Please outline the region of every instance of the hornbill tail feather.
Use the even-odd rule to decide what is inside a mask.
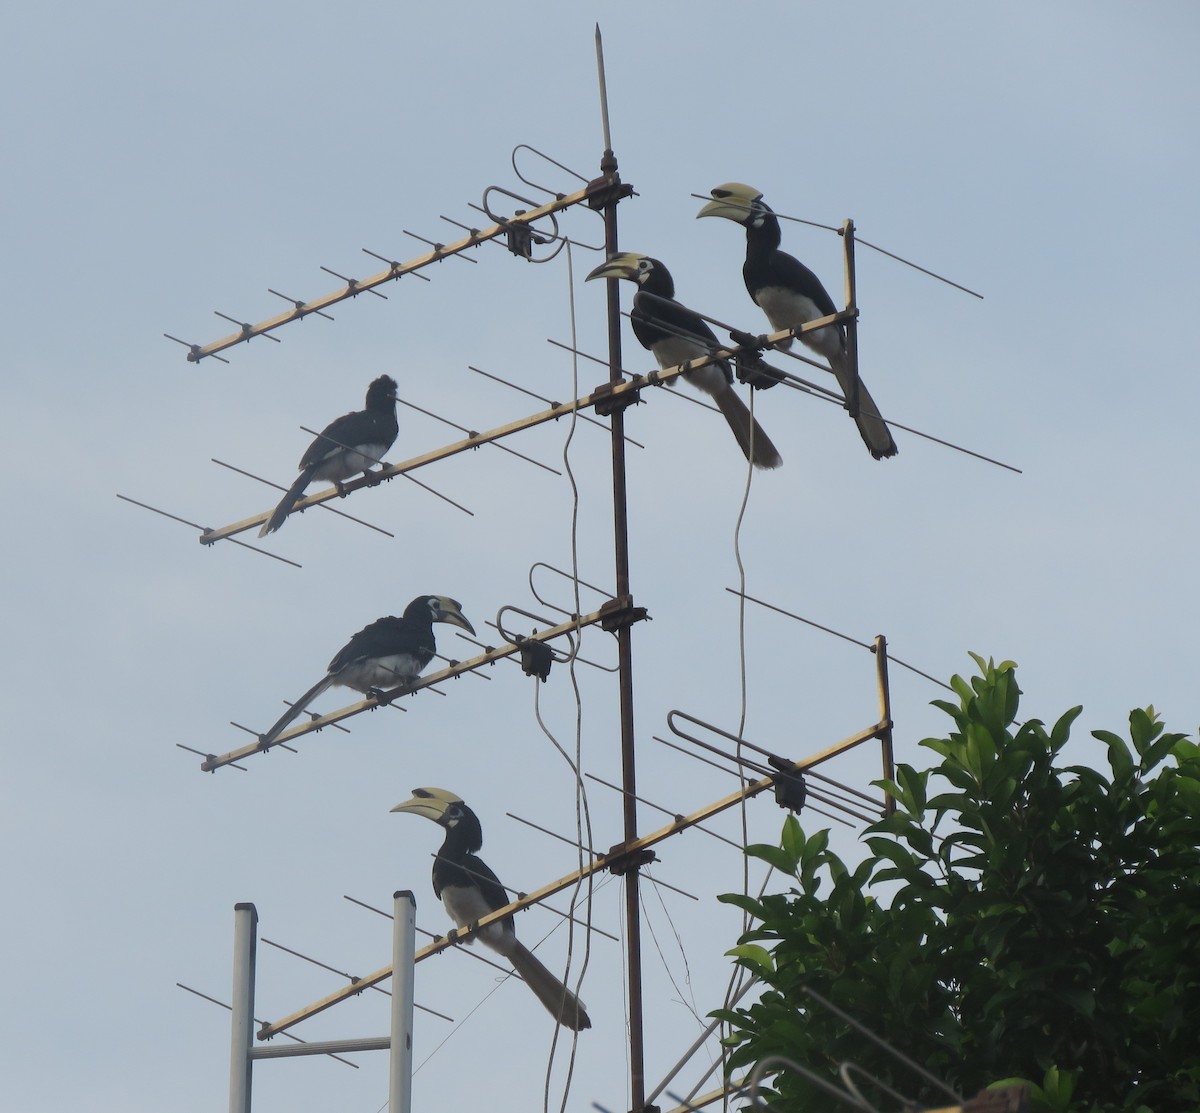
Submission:
[[[858,411],[854,418],[860,434],[871,455],[876,459],[888,458],[897,455],[898,449],[891,433],[878,408],[863,382],[859,379],[857,383],[857,393]],[[849,402],[854,391],[855,383],[852,369],[844,357],[830,357],[830,363],[845,398]]]
[[[260,538],[276,531],[281,527],[295,505],[303,495],[307,487],[312,480],[315,468],[309,467],[304,469],[278,503],[269,519],[261,528],[258,535]]]
[[[335,677],[332,673],[327,675],[294,702],[267,732],[260,737],[260,745],[268,745],[291,724],[291,722],[306,710],[307,706],[335,682]]]
[[[544,1006],[559,1023],[571,1030],[578,1031],[591,1027],[591,1022],[582,1003],[529,949],[519,942],[515,942],[515,946],[508,956],[514,968],[524,979]]]
[[[746,457],[756,468],[773,469],[782,465],[782,459],[775,446],[740,397],[729,387],[714,394],[714,398]]]

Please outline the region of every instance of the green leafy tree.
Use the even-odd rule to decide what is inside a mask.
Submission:
[[[1055,765],[1080,708],[1066,712],[1049,731],[1039,720],[1015,723],[1020,695],[1011,661],[997,665],[976,656],[980,676],[952,679],[959,702],[937,701],[954,723],[949,736],[922,741],[941,761],[925,772],[900,764],[894,782],[879,782],[897,801],[896,813],[867,830],[868,858],[851,871],[828,847],[826,830],[806,836],[794,817],[787,817],[779,846],[756,845],[746,851],[795,882],[789,891],[755,900],[735,893],[721,898],[748,911],[754,923],[730,954],[766,986],[757,1003],[717,1013],[730,1023],[730,1073],[780,1054],[835,1082],[838,1065],[850,1060],[895,1089],[929,1104],[944,1105],[948,1099],[807,996],[805,986],[821,994],[966,1096],[1003,1079],[1032,1080],[1035,1109],[1167,1112],[1200,1109],[1200,749],[1183,735],[1167,733],[1151,708],[1130,713],[1129,740],[1096,730],[1109,769]],[[772,1079],[771,1107],[786,1111],[825,1108],[830,1102],[799,1075],[784,1070]]]

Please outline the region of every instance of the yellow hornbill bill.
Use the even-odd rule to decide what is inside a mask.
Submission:
[[[743,272],[746,287],[753,301],[763,310],[774,330],[790,329],[838,311],[817,276],[796,258],[780,250],[781,234],[778,218],[762,199],[762,193],[748,185],[731,181],[710,190],[714,200],[704,205],[697,217],[722,217],[746,226],[746,256]],[[861,436],[874,459],[894,456],[898,450],[890,431],[861,379],[856,385],[854,372],[846,356],[844,328],[831,326],[799,335],[803,344],[827,358],[849,406],[857,393],[858,412],[851,411]],[[790,340],[781,346],[790,348]]]
[[[368,386],[364,409],[346,414],[334,420],[315,438],[299,462],[300,474],[279,502],[268,521],[261,528],[258,536],[262,537],[279,529],[310,483],[321,480],[333,481],[340,488],[341,482],[361,472],[366,473],[375,463],[379,462],[398,436],[398,423],[396,415],[397,384],[390,376],[382,375]]]
[[[711,354],[721,346],[711,328],[698,314],[674,300],[674,283],[669,271],[659,260],[635,253],[618,253],[591,272],[586,279],[607,278],[625,279],[639,285],[633,300],[631,316],[634,334],[640,343],[654,355],[662,370]],[[684,379],[714,399],[748,460],[756,467],[771,469],[781,466],[782,459],[772,442],[733,389],[733,373],[727,361],[723,360],[683,373]]]
[[[325,676],[300,697],[260,739],[260,745],[267,746],[328,687],[343,686],[380,698],[383,690],[413,683],[434,657],[436,645],[432,627],[435,622],[457,625],[474,635],[474,630],[457,601],[441,595],[421,595],[409,604],[401,617],[384,616],[357,632],[330,662]]]
[[[458,928],[466,928],[492,912],[510,903],[505,890],[493,871],[474,853],[482,847],[482,828],[477,816],[458,796],[443,789],[430,787],[413,789],[413,798],[390,809],[394,812],[408,812],[435,821],[447,831],[432,868],[433,890]],[[478,936],[485,945],[505,956],[556,1020],[574,1032],[591,1027],[590,1019],[578,998],[517,938],[511,914],[479,931]]]

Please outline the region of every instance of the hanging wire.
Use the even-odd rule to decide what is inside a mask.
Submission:
[[[639,888],[639,902],[644,918],[661,961],[671,983],[679,996],[680,1001],[698,1023],[703,1023],[695,997],[691,976],[690,965],[683,942],[660,891],[656,886],[654,891],[667,923],[670,928],[683,963],[684,981],[687,987],[687,1001],[683,1000],[684,994],[671,970],[650,918],[644,892]],[[649,877],[649,867],[645,868],[644,873]]]
[[[573,651],[568,667],[575,707],[574,752],[572,759],[543,720],[540,704],[541,680],[535,680],[535,714],[539,727],[565,760],[575,779],[577,866],[582,873],[585,862],[585,848],[592,845],[593,839],[588,798],[581,774],[582,752],[582,694],[578,682]],[[570,451],[578,424],[578,409],[573,407],[562,451],[563,465],[571,491],[571,544],[573,581],[575,585],[575,614],[579,614],[578,561],[578,532],[580,496],[570,457]],[[584,936],[584,954],[573,989],[578,997],[590,960],[590,926],[592,918],[594,883],[589,873],[585,903],[588,928]],[[566,240],[568,309],[573,344],[577,333],[576,307],[572,243]],[[579,1033],[573,1030],[559,1113],[565,1113],[575,1066]],[[543,1110],[549,1113],[551,1080],[560,1027],[556,1025],[547,1060],[543,1096]],[[568,925],[566,970],[564,980],[569,974],[574,945],[574,921]],[[573,887],[568,907],[573,917],[582,887],[582,881]],[[578,399],[578,362],[572,359],[572,397]]]
[[[744,734],[748,705],[748,687],[746,662],[745,611],[744,604],[739,608],[738,625],[739,680],[740,703],[737,750],[739,769],[739,785],[744,785],[745,779],[741,771],[741,739]],[[746,463],[746,478],[733,536],[733,549],[738,571],[739,583],[744,592],[746,583],[746,573],[741,551],[741,531],[749,501],[754,469],[749,458]],[[735,964],[726,990],[724,1008],[731,1008],[730,1002],[737,994],[745,974],[744,970]],[[749,842],[748,804],[744,796],[739,803],[739,819],[743,846]],[[749,875],[750,859],[742,854],[742,894],[748,897],[750,881]],[[750,391],[751,433],[751,458],[753,454],[755,390]],[[749,913],[742,909],[742,934],[749,928]],[[721,1061],[724,1066],[727,1055],[724,1040],[724,1026],[722,1024]]]

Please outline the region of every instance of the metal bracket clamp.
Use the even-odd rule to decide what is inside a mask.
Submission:
[[[803,775],[795,770],[795,763],[786,761],[772,754],[767,759],[769,765],[779,771],[774,780],[773,790],[776,803],[781,807],[798,814],[806,804],[807,788]]]
[[[586,198],[586,203],[596,211],[632,195],[635,191],[632,185],[621,181],[615,174],[605,174],[589,182],[585,188]]]
[[[769,389],[784,380],[783,373],[772,368],[763,361],[761,353],[768,345],[765,334],[754,335],[741,330],[729,329],[731,339],[739,348],[735,358],[735,374],[739,381],[761,390]]]
[[[648,612],[645,608],[633,607],[631,596],[621,596],[608,601],[599,609],[601,629],[611,633],[640,621],[649,620]]]
[[[506,239],[506,246],[511,253],[527,260],[532,259],[532,249],[534,233],[528,224],[507,224],[505,233]],[[516,215],[523,215],[524,211],[519,209]],[[543,242],[539,236],[539,243]]]
[[[645,848],[631,852],[626,851],[624,842],[614,845],[603,857],[603,868],[615,876],[625,876],[628,872],[638,870],[643,866],[658,860],[653,850],[649,848]]]
[[[536,675],[543,683],[548,680],[554,658],[553,652],[549,646],[540,641],[522,638],[518,635],[517,643],[520,648],[520,661],[522,669],[525,675],[530,676]]]
[[[594,405],[594,412],[601,417],[607,417],[624,410],[628,407],[640,401],[640,390],[623,392],[620,396],[612,397],[615,384],[610,381],[601,384],[591,392],[590,399]]]

